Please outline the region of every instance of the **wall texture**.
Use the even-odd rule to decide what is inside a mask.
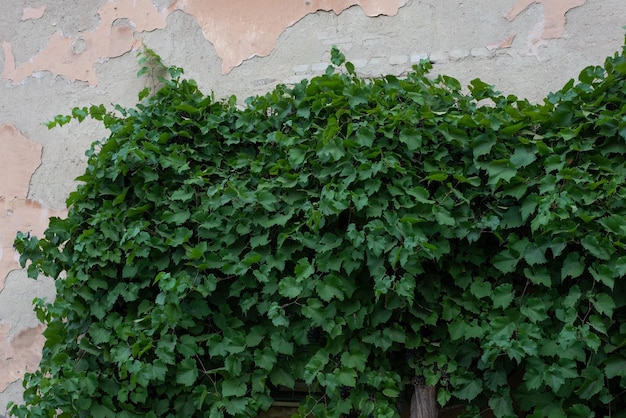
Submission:
[[[34,297],[55,297],[51,280],[30,281],[19,267],[12,243],[17,230],[41,234],[51,216],[65,216],[65,198],[75,186],[73,179],[84,171],[85,151],[91,142],[106,135],[97,125],[87,122],[48,131],[42,123],[77,106],[118,103],[129,107],[150,80],[134,76],[138,70],[136,51],[144,44],[158,52],[166,63],[183,67],[189,77],[196,79],[204,92],[214,91],[217,98],[236,94],[239,99],[266,92],[278,83],[290,84],[323,72],[330,61],[330,46],[337,45],[362,75],[403,74],[421,59],[431,59],[435,72],[454,76],[464,84],[477,77],[501,90],[539,102],[548,92],[558,89],[587,65],[598,64],[623,46],[626,2],[621,0],[286,0],[84,0],[27,0],[5,2],[0,20],[0,270],[0,416],[9,400],[20,400],[23,372],[36,368],[44,340],[30,303]]]

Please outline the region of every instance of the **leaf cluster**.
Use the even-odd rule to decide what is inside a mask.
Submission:
[[[496,417],[592,417],[626,410],[626,296],[623,278],[626,273],[626,158],[626,58],[623,52],[607,59],[603,67],[590,67],[539,105],[497,92],[480,80],[473,80],[466,94],[458,81],[448,76],[428,77],[429,63],[422,63],[404,78],[391,76],[364,81],[335,49],[327,74],[247,100],[244,108],[206,96],[176,68],[155,94],[144,93],[137,108],[108,110],[101,106],[73,110],[74,119],[89,117],[102,121],[112,135],[93,144],[81,186],[69,196],[67,219],[53,219],[43,238],[19,236],[15,243],[32,277],[43,274],[56,278],[57,296],[54,302],[36,301],[36,312],[47,328],[41,369],[25,376],[25,405],[12,405],[13,416],[159,417],[164,416],[250,417],[270,407],[276,390],[304,381],[311,391],[300,407],[301,416],[358,416],[395,417],[416,375],[438,388],[438,403],[464,402],[470,415],[488,406]],[[60,115],[51,125],[70,121]]]

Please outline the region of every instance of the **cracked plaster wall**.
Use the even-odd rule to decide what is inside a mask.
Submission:
[[[188,76],[196,79],[205,92],[214,91],[217,98],[235,94],[242,100],[249,95],[264,93],[278,83],[289,84],[322,73],[328,64],[331,45],[338,45],[362,75],[403,74],[424,57],[434,62],[434,72],[456,76],[464,85],[477,76],[506,93],[512,93],[537,101],[589,65],[602,63],[604,58],[619,50],[623,44],[626,4],[623,0],[404,0],[212,0],[89,0],[77,3],[73,0],[26,0],[3,5],[0,29],[0,271],[0,416],[8,400],[20,400],[19,382],[24,372],[36,368],[42,345],[41,329],[30,308],[33,297],[54,297],[51,280],[31,281],[19,268],[11,244],[17,230],[41,234],[50,216],[65,216],[64,200],[75,185],[73,181],[84,169],[86,149],[92,141],[107,135],[94,123],[72,124],[49,131],[41,123],[74,107],[100,103],[133,105],[137,94],[150,81],[137,78],[136,50],[144,43],[161,55],[166,63],[184,67]]]

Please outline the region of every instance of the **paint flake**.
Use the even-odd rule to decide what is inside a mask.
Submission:
[[[503,49],[510,48],[512,45],[515,35],[513,35],[500,42],[485,45],[486,49],[490,50],[491,51],[498,49]]]
[[[507,20],[512,21],[529,7],[534,4],[541,4],[543,8],[543,18],[531,31],[528,37],[528,50],[522,55],[536,55],[538,47],[545,44],[549,40],[563,37],[565,30],[565,26],[567,22],[566,15],[569,10],[584,5],[587,0],[517,0],[506,16]]]
[[[22,18],[21,16],[21,21],[31,20],[35,20],[39,19],[43,16],[46,9],[46,5],[37,8],[29,7],[24,8]]]

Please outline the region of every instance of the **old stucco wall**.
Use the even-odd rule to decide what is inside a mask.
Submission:
[[[73,124],[49,132],[41,123],[74,107],[98,103],[132,105],[147,81],[137,78],[136,50],[144,43],[161,55],[165,62],[184,67],[188,76],[195,78],[206,92],[213,90],[218,97],[236,94],[240,99],[269,90],[277,83],[291,83],[323,72],[328,64],[330,47],[337,44],[363,75],[402,74],[423,57],[435,62],[435,71],[455,76],[465,84],[477,76],[501,90],[537,101],[557,88],[589,64],[600,64],[606,56],[622,48],[626,2],[620,0],[294,0],[87,0],[28,0],[5,2],[0,20],[0,311],[0,416],[8,400],[20,400],[20,376],[36,367],[43,342],[40,327],[30,309],[33,297],[54,297],[51,280],[30,281],[19,268],[12,243],[16,230],[39,234],[46,228],[48,217],[65,215],[64,201],[84,167],[84,152],[92,141],[105,135],[96,124]]]

